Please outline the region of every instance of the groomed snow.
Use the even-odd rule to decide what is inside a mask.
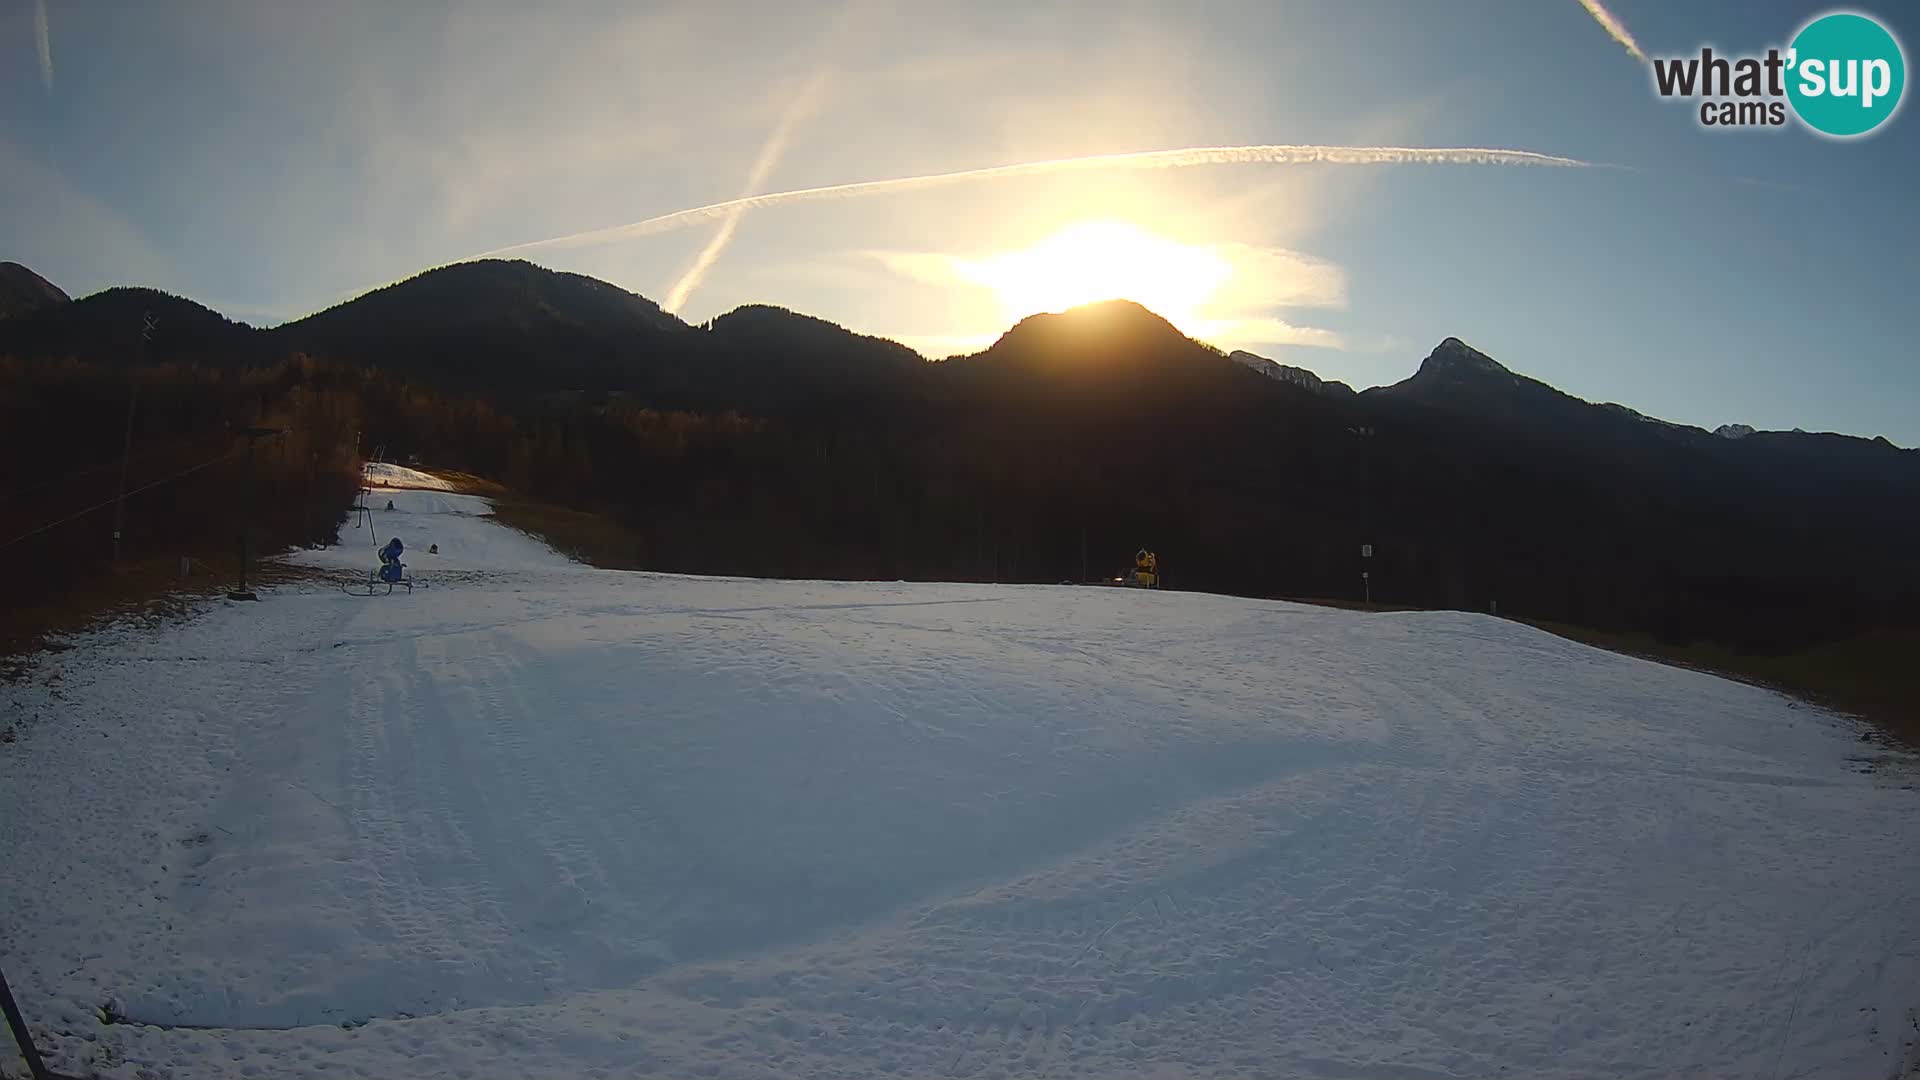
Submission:
[[[0,748],[0,960],[56,1069],[112,1077],[1332,1077],[1388,1080],[1512,1076],[1888,1077],[1920,1057],[1920,794],[1905,764],[1863,772],[1858,728],[1763,690],[1585,648],[1508,622],[1466,614],[1372,615],[1200,595],[1096,589],[692,579],[588,570],[491,521],[471,497],[402,490],[337,549],[297,557],[346,576],[372,565],[373,538],[400,533],[425,591],[366,600],[323,585],[280,587],[256,604],[216,603],[186,625],[92,633],[0,695],[17,737]]]
[[[395,464],[380,462],[367,462],[363,468],[363,474],[368,484],[378,487],[444,491],[453,491],[453,484],[435,475]]]
[[[533,538],[491,520],[492,505],[484,498],[438,490],[374,490],[365,499],[367,512],[354,514],[341,530],[338,544],[321,550],[296,552],[288,561],[316,567],[364,572],[378,566],[377,548],[396,534],[403,540],[403,563],[409,572],[430,583],[436,578],[474,576],[470,573],[555,568],[578,570],[584,569]]]

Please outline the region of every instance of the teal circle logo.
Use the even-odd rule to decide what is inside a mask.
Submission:
[[[1875,19],[1848,11],[1825,15],[1807,24],[1793,39],[1788,54],[1789,76],[1787,93],[1795,113],[1809,126],[1822,134],[1843,138],[1865,135],[1881,125],[1895,114],[1903,97],[1905,68],[1903,51],[1894,36]]]

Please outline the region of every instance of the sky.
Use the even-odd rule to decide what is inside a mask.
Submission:
[[[1684,423],[1841,431],[1920,446],[1920,311],[1911,299],[1920,266],[1920,119],[1908,108],[1866,139],[1832,141],[1800,127],[1709,131],[1691,104],[1658,98],[1649,72],[1579,0],[1081,2],[872,0],[645,3],[148,3],[0,0],[0,258],[25,263],[76,296],[123,283],[164,288],[260,326],[293,319],[427,268],[496,251],[609,280],[703,321],[745,303],[776,303],[941,355],[978,349],[1022,315],[1118,293],[1142,301],[1204,341],[1249,350],[1363,387],[1402,380],[1447,335],[1568,392]],[[1606,166],[1263,160],[1148,168],[1120,164],[1050,168],[772,203],[634,231],[617,227],[749,195],[1109,154],[1247,145],[1505,149]],[[1615,0],[1602,8],[1650,55],[1764,52],[1828,7],[1809,3]],[[1890,3],[1875,12],[1899,35],[1920,17]]]

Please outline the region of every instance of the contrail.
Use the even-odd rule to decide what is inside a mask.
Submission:
[[[790,203],[837,200],[934,188],[975,181],[1072,172],[1114,170],[1152,170],[1225,165],[1381,165],[1408,164],[1537,166],[1571,168],[1607,167],[1577,159],[1520,150],[1480,148],[1369,147],[1282,144],[1192,148],[1095,155],[1018,163],[941,173],[840,184],[752,195],[669,213],[626,224],[512,245],[481,253],[471,258],[488,258],[548,247],[574,247],[657,234],[762,208]]]
[[[811,107],[827,77],[823,70],[809,81],[783,115],[751,168],[743,193],[747,197],[757,194],[782,155],[792,129]],[[672,287],[663,305],[665,312],[678,313],[731,240],[747,207],[743,205],[728,209],[719,228],[706,246],[701,250],[688,270]]]
[[[1648,63],[1647,56],[1623,24],[1596,0],[1577,0],[1585,9],[1617,43],[1621,45],[1637,60],[1642,63]]]
[[[46,0],[36,0],[35,11],[35,23],[37,50],[41,79],[44,88],[50,91],[53,83],[53,68],[50,45],[49,27]]]

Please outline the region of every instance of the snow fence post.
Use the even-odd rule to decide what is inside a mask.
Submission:
[[[27,1025],[4,978],[4,974],[0,972],[0,1007],[11,1030],[21,1055],[25,1061],[34,1080],[50,1080],[50,1076],[32,1041]]]

